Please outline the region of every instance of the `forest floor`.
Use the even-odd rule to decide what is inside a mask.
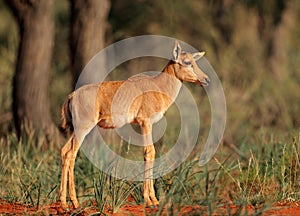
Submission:
[[[97,214],[98,210],[96,205],[89,206],[82,209],[73,209],[71,207],[69,211],[65,211],[61,208],[59,202],[48,205],[41,206],[38,208],[23,204],[11,203],[4,201],[0,201],[0,215],[6,214],[13,215],[69,215],[71,214],[87,216],[86,215]],[[270,208],[262,212],[260,215],[264,215],[266,216],[273,215],[271,216],[288,215],[292,216],[296,215],[300,215],[300,202],[284,202],[280,203],[276,203]],[[104,212],[105,215],[113,215],[117,216],[126,215],[155,215],[160,210],[157,208],[145,208],[142,204],[136,205],[125,204],[119,209],[117,213],[112,213],[107,207]],[[245,208],[241,209],[240,207],[233,205],[228,206],[219,206],[217,210],[214,210],[212,215],[253,215],[258,213],[261,209],[258,208],[256,209],[250,205]],[[178,209],[173,209],[173,212],[177,215],[207,215],[207,207],[197,206],[182,206],[178,212]],[[166,215],[172,213],[170,210],[164,209],[160,215]]]

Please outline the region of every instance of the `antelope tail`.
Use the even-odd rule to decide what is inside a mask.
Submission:
[[[68,133],[74,131],[74,129],[72,121],[72,114],[70,108],[71,102],[73,97],[72,94],[68,96],[64,103],[62,107],[61,116],[62,114],[62,124],[61,126],[64,131]]]

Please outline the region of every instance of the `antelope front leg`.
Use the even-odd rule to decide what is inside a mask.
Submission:
[[[152,142],[152,126],[151,124],[147,124],[142,126],[142,130],[144,141],[144,159],[145,163],[144,170],[144,180],[145,178],[143,185],[143,195],[146,206],[149,206],[158,205],[159,203],[155,195],[155,193],[153,181],[153,168],[155,157],[155,150],[154,146]]]
[[[159,203],[155,195],[154,185],[153,178],[153,168],[155,156],[155,149],[153,145],[148,146],[144,147],[144,151],[145,169],[144,177],[145,179],[143,185],[143,195],[145,202],[146,206],[155,206],[159,204]]]

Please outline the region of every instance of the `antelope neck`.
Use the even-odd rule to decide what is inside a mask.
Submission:
[[[176,64],[174,62],[170,61],[168,65],[163,69],[163,71],[154,78],[157,86],[167,95],[174,101],[176,98],[182,85],[182,81],[176,76],[175,70],[175,66]]]

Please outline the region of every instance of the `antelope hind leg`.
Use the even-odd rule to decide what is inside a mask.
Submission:
[[[67,153],[70,154],[70,161],[68,170],[69,172],[69,193],[72,204],[74,208],[78,208],[79,207],[79,203],[76,194],[75,182],[74,171],[75,160],[80,146],[76,138],[74,138],[73,141],[72,149]]]
[[[68,207],[67,200],[66,202],[67,191],[68,173],[69,172],[70,160],[68,160],[67,155],[68,152],[70,151],[72,143],[73,135],[72,135],[65,145],[63,147],[61,150],[61,157],[62,169],[61,176],[60,195],[60,200],[62,207],[62,208],[67,209]]]

